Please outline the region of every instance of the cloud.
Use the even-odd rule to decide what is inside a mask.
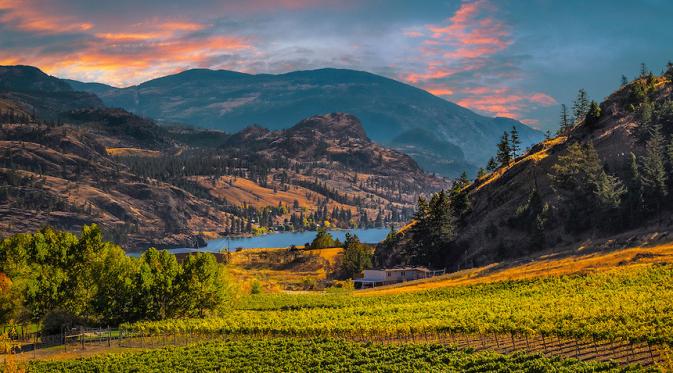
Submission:
[[[402,30],[403,35],[420,41],[416,60],[408,64],[412,70],[403,72],[398,77],[408,82],[419,86],[434,94],[447,98],[461,105],[489,115],[509,117],[517,119],[522,119],[531,108],[556,104],[556,100],[547,94],[540,92],[528,92],[515,86],[522,78],[519,65],[523,57],[506,53],[507,49],[515,42],[509,26],[498,18],[498,9],[488,0],[462,1],[456,11],[442,23],[425,25],[422,30],[413,27]]]

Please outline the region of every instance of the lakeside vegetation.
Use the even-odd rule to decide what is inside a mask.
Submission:
[[[100,229],[95,225],[83,227],[81,235],[45,228],[33,234],[18,234],[0,241],[0,324],[40,322],[47,331],[59,333],[64,328],[80,325],[116,325],[121,322],[172,317],[204,316],[225,306],[229,288],[222,268],[211,254],[190,255],[180,264],[175,256],[165,251],[150,249],[137,258],[130,257],[117,245],[104,241]]]

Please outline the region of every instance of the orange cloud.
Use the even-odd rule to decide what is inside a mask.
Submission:
[[[457,104],[476,110],[496,116],[507,117],[516,119],[521,117],[524,112],[534,107],[555,105],[558,102],[553,98],[543,93],[524,94],[515,92],[508,88],[504,87],[495,88],[481,87],[473,87],[462,90],[462,93],[468,96],[457,100]]]
[[[496,7],[487,0],[462,1],[457,10],[441,24],[425,25],[425,33],[404,33],[409,37],[424,37],[419,52],[423,67],[401,74],[402,79],[417,85],[438,96],[451,96],[458,104],[489,115],[515,118],[520,118],[531,108],[556,104],[556,100],[548,95],[540,92],[526,93],[508,87],[512,80],[518,77],[515,71],[498,60],[496,55],[509,47],[512,43],[509,27],[496,17]],[[496,85],[484,86],[486,81],[497,81]]]

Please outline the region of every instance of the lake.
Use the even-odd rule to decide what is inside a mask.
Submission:
[[[312,241],[316,235],[316,231],[305,231],[301,232],[282,232],[252,237],[221,238],[208,241],[207,246],[199,248],[199,251],[218,252],[225,250],[233,251],[237,248],[249,248],[288,247],[292,245],[301,246],[308,242]],[[377,243],[383,240],[390,231],[390,228],[372,228],[368,229],[330,230],[331,235],[343,242],[345,238],[346,233],[356,234],[362,243]],[[168,250],[173,253],[179,253],[196,251],[194,248],[177,248]]]

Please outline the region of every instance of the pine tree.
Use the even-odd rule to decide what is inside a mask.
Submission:
[[[479,179],[483,177],[487,174],[487,171],[482,167],[480,167],[477,173],[476,179]]]
[[[646,77],[649,73],[648,69],[645,63],[643,62],[641,62],[640,67],[640,76],[641,78]]]
[[[487,171],[491,172],[495,171],[498,167],[498,166],[494,158],[492,157],[491,157],[488,162],[486,167]]]
[[[599,121],[601,114],[601,109],[598,103],[597,102],[592,100],[590,106],[588,113],[586,114],[586,118],[585,122],[587,126],[594,126]]]
[[[621,85],[622,87],[628,85],[628,78],[624,75],[622,75],[621,78]]]
[[[573,113],[575,120],[575,124],[579,123],[583,121],[589,109],[589,99],[587,93],[584,89],[579,89],[577,96],[573,104]]]
[[[642,174],[641,176],[646,204],[660,214],[662,201],[668,192],[667,187],[667,178],[665,168],[664,143],[660,125],[656,125],[650,137],[645,146],[645,154],[642,162]]]
[[[510,145],[512,157],[515,158],[519,155],[519,151],[521,150],[521,143],[518,131],[515,126],[513,126],[510,135]]]
[[[573,121],[570,117],[567,108],[568,107],[564,104],[561,105],[560,124],[558,132],[559,135],[564,135],[569,133],[573,126]]]
[[[627,192],[624,211],[625,215],[625,220],[629,226],[633,226],[640,222],[642,212],[644,208],[643,191],[643,187],[638,164],[638,159],[634,153],[630,153],[629,170],[627,180],[628,180],[627,187]]]
[[[504,132],[501,138],[501,140],[497,147],[498,149],[496,156],[497,161],[499,162],[501,166],[508,166],[512,159],[512,153],[510,145],[509,136],[507,132]]]

